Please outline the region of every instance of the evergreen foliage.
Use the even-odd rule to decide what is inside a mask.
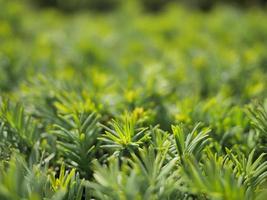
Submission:
[[[15,0],[10,1],[0,0],[0,195],[0,200],[132,200],[171,200],[176,199],[191,200],[265,200],[267,196],[267,84],[266,55],[267,15],[260,9],[240,10],[223,6],[204,14],[177,6],[169,7],[163,12],[155,14],[144,13],[140,7],[132,1],[128,1],[115,11],[104,14],[80,12],[71,15],[51,9],[37,10],[24,2]]]

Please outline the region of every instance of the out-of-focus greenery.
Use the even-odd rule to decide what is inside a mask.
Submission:
[[[158,11],[164,9],[169,3],[182,4],[189,6],[191,8],[196,8],[204,11],[208,11],[212,8],[217,5],[226,4],[240,7],[259,6],[257,7],[266,6],[267,0],[127,0],[129,1],[136,2],[140,4],[145,10],[150,11]],[[105,11],[115,9],[126,2],[122,0],[22,0],[25,1],[29,1],[37,6],[46,7],[53,7],[57,8],[61,10],[70,11],[74,11],[82,9],[91,9],[99,11]]]
[[[81,11],[73,13],[65,13],[53,8],[39,9],[24,1],[14,0],[0,0],[0,159],[0,200],[83,199],[207,199],[222,200],[249,199],[265,200],[267,193],[267,161],[266,157],[267,125],[267,22],[267,16],[264,11],[256,8],[242,10],[231,7],[220,6],[206,13],[171,4],[157,14],[144,11],[140,5],[134,1],[128,1],[120,4],[117,9],[106,13],[98,13],[90,11]]]

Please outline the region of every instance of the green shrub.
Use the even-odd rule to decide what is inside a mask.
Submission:
[[[0,147],[0,200],[49,200],[129,199],[168,200],[177,199],[222,200],[226,199],[265,200],[267,192],[267,161],[266,157],[267,109],[266,103],[267,85],[266,55],[267,15],[263,10],[257,8],[245,10],[220,5],[206,13],[182,7],[173,2],[172,6],[164,6],[165,1],[146,1],[147,6],[156,9],[163,7],[165,11],[154,14],[143,11],[139,4],[134,2],[125,2],[117,9],[107,13],[85,12],[78,9],[88,6],[99,7],[92,2],[103,5],[101,1],[72,1],[46,1],[67,10],[76,8],[80,11],[71,14],[54,9],[38,9],[22,1],[10,1],[0,0]],[[209,1],[197,1],[200,7],[203,2],[208,5]],[[196,1],[186,2],[194,4]]]

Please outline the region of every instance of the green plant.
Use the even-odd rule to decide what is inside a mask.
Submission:
[[[57,179],[55,174],[53,171],[49,176],[50,184],[52,189],[56,194],[57,192],[57,198],[61,198],[65,200],[80,200],[82,199],[83,191],[83,184],[84,180],[80,180],[79,177],[74,168],[69,172],[65,170],[65,166],[63,163],[60,168],[59,176]]]
[[[100,125],[106,130],[105,132],[99,139],[105,143],[101,146],[113,150],[115,154],[122,154],[120,155],[128,154],[131,152],[133,152],[144,145],[145,142],[149,140],[150,137],[148,131],[147,133],[147,128],[141,128],[137,129],[134,117],[130,115],[126,115],[122,120],[123,121],[117,121],[113,120],[111,124],[112,128],[112,129],[104,125]]]
[[[247,187],[247,195],[249,195],[249,198],[253,198],[251,196],[256,194],[257,193],[253,194],[254,192],[259,190],[259,186],[266,182],[267,178],[267,161],[264,161],[265,153],[261,154],[255,159],[255,149],[252,150],[248,156],[248,157],[245,155],[241,153],[234,155],[228,148],[227,151],[227,155],[231,161],[232,163],[232,167],[233,171],[239,179],[239,181]]]
[[[257,148],[263,148],[263,149],[266,153],[267,135],[267,112],[265,106],[262,104],[258,104],[248,108],[250,119],[251,117],[251,123],[253,127],[257,130],[257,135],[255,139],[256,140],[258,145],[261,145]]]
[[[186,176],[185,182],[188,186],[188,192],[191,193],[196,194],[202,199],[210,198],[215,200],[224,199],[247,199],[245,193],[245,188],[239,180],[235,176],[232,172],[231,166],[224,162],[224,158],[216,155],[206,159],[201,164],[192,157],[185,158],[185,166],[183,169]]]
[[[93,194],[100,199],[169,199],[182,197],[183,195],[181,191],[179,191],[179,175],[172,171],[175,169],[176,159],[168,160],[167,155],[168,148],[167,146],[164,152],[155,152],[152,146],[147,149],[140,149],[139,156],[132,154],[132,160],[125,159],[120,165],[120,161],[116,158],[111,159],[107,166],[102,166],[96,162],[95,165],[95,171],[94,175],[95,181],[87,183],[87,187],[92,188],[93,190]]]
[[[43,170],[36,166],[32,169],[28,168],[27,164],[23,158],[19,154],[14,154],[9,162],[1,161],[0,168],[0,198],[4,200],[14,200],[27,199],[32,200],[36,199],[40,200],[46,197],[49,197],[50,193],[49,190],[46,190],[47,178],[44,174]]]
[[[38,123],[30,116],[25,113],[24,108],[24,107],[18,104],[14,106],[9,103],[8,101],[5,101],[1,103],[0,117],[1,125],[1,129],[0,133],[2,137],[2,141],[11,146],[17,149],[22,152],[31,152],[31,149],[32,151],[34,146],[41,138],[41,134],[39,129],[38,131]]]
[[[63,156],[67,163],[72,166],[76,167],[80,172],[82,176],[87,177],[90,173],[90,164],[96,154],[97,148],[100,148],[97,139],[98,135],[99,137],[100,130],[97,124],[99,116],[94,113],[88,114],[90,113],[74,113],[70,115],[59,116],[61,120],[62,124],[55,124],[53,130],[50,131],[57,137],[57,147],[60,156]]]
[[[198,132],[197,129],[199,128],[200,124],[199,122],[189,134],[185,135],[183,128],[179,126],[172,126],[173,133],[174,139],[174,143],[172,152],[177,153],[181,160],[186,157],[192,155],[193,155],[198,159],[200,159],[203,150],[207,144],[209,140],[208,141],[209,137],[208,133],[211,131],[209,128],[205,128],[202,130]]]

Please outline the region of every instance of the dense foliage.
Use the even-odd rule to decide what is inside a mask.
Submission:
[[[0,0],[0,139],[0,200],[34,200],[49,199],[58,200],[121,199],[197,199],[232,200],[250,199],[265,200],[267,195],[267,51],[267,15],[262,10],[254,9],[244,11],[227,7],[219,7],[209,13],[193,12],[178,6],[167,7],[165,11],[155,14],[145,13],[133,0],[121,5],[119,9],[103,14],[87,12],[78,12],[70,15],[51,9],[39,10],[21,1],[12,1]]]
[[[225,4],[229,5],[238,6],[244,8],[251,6],[258,6],[256,7],[266,6],[267,0],[126,0],[129,1],[136,2],[141,5],[142,8],[148,11],[158,11],[164,9],[166,5],[171,4],[169,3],[176,4],[183,4],[192,8],[196,8],[204,11],[208,11],[212,8],[217,5]],[[75,11],[78,9],[91,9],[99,11],[105,11],[115,9],[126,1],[120,0],[22,0],[27,1],[33,2],[35,6],[48,7],[53,7],[57,8],[61,10],[70,11]]]

